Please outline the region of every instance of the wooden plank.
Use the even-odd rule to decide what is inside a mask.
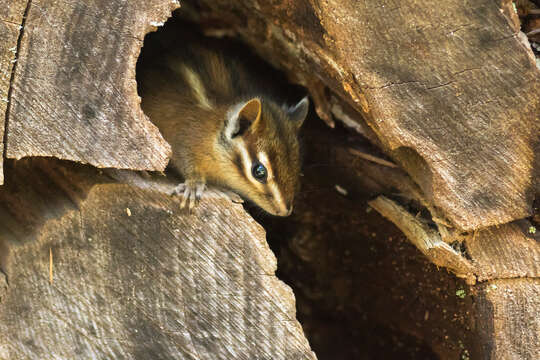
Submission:
[[[30,156],[50,156],[87,163],[100,167],[163,170],[167,163],[171,149],[140,109],[140,101],[136,91],[135,66],[145,34],[167,19],[173,9],[179,6],[177,1],[159,0],[141,2],[96,0],[88,1],[64,0],[54,2],[31,0],[24,35],[21,42],[17,71],[14,78],[11,110],[7,130],[6,157],[17,159]]]
[[[155,184],[146,189],[114,183],[91,168],[57,161],[23,160],[9,170],[10,180],[0,194],[0,238],[10,240],[9,283],[6,295],[2,297],[0,308],[0,359],[89,358],[216,359],[315,359],[295,317],[294,297],[290,288],[275,277],[276,259],[266,243],[264,230],[240,206],[210,191],[192,215],[179,208],[181,199],[167,194],[175,185],[171,183]]]
[[[7,115],[9,99],[9,92],[12,76],[13,67],[17,59],[17,44],[23,21],[23,17],[27,2],[26,0],[2,0],[0,3],[0,37],[3,41],[0,41],[0,186],[4,178],[3,171],[4,136],[5,122]]]
[[[464,2],[460,0],[420,2],[413,0],[395,2],[332,0],[316,3],[309,1],[283,1],[263,2],[248,0],[235,2],[220,0],[205,1],[206,11],[196,13],[204,25],[218,27],[231,27],[242,36],[266,59],[286,70],[291,77],[313,89],[314,94],[321,94],[320,81],[360,112],[386,148],[408,171],[435,207],[439,208],[457,228],[469,230],[508,222],[529,216],[534,155],[533,147],[539,136],[540,90],[540,75],[531,49],[521,34],[510,2],[496,2],[485,0]],[[315,101],[324,101],[324,96],[316,96]],[[319,104],[318,109],[330,108]]]

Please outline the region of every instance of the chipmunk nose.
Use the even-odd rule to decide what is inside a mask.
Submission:
[[[293,208],[292,204],[287,204],[289,205],[278,207],[276,205],[275,210],[276,210],[275,215],[282,216],[289,216],[292,212]]]

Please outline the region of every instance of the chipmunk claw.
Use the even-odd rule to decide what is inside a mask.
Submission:
[[[193,210],[198,203],[199,203],[206,186],[204,182],[197,180],[187,180],[186,182],[178,184],[174,190],[173,189],[173,194],[182,195],[183,198],[179,208],[185,208],[187,204],[189,211]]]
[[[170,195],[180,195],[184,193],[186,186],[186,184],[184,183],[179,183],[172,191]]]

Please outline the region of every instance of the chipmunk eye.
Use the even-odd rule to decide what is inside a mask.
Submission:
[[[266,182],[267,176],[267,170],[264,165],[258,162],[255,162],[252,167],[252,173],[253,177],[262,183]]]

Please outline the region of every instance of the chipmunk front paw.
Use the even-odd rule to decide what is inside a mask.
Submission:
[[[172,194],[183,195],[183,199],[180,206],[181,208],[185,208],[188,203],[188,207],[190,211],[198,204],[205,189],[207,184],[202,180],[186,180],[185,182],[177,185]]]

